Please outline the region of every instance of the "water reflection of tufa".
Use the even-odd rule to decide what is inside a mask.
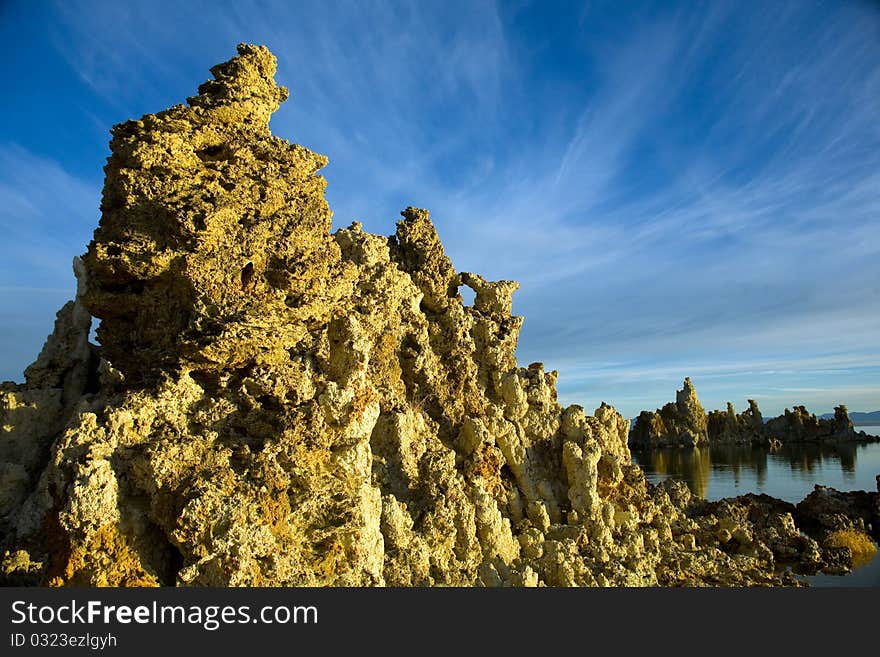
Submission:
[[[840,442],[832,443],[778,445],[772,448],[749,445],[719,445],[684,449],[678,448],[632,449],[633,459],[640,466],[658,479],[673,478],[685,481],[696,496],[707,498],[712,472],[729,474],[738,487],[742,479],[754,479],[759,491],[767,486],[768,462],[773,461],[779,466],[787,466],[793,475],[801,476],[812,475],[829,466],[837,465],[848,481],[855,477],[858,445],[853,443]]]
[[[647,465],[643,458],[649,459],[650,465],[650,471],[686,481],[692,492],[701,497],[705,497],[708,489],[711,466],[710,448],[702,447],[695,447],[691,449],[663,448],[640,452],[635,461],[643,466]]]

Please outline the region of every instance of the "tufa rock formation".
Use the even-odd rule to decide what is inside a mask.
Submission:
[[[682,390],[677,391],[675,403],[669,403],[654,412],[642,411],[636,421],[632,434],[629,439],[630,444],[641,447],[694,446],[708,442],[707,418],[690,378],[685,378]]]
[[[331,213],[324,198],[323,157],[270,134],[268,120],[288,92],[274,83],[275,59],[266,48],[241,44],[237,57],[212,69],[213,77],[185,104],[114,127],[98,230],[83,259],[75,262],[78,296],[60,311],[53,333],[23,384],[3,384],[0,444],[0,542],[2,583],[49,585],[394,585],[588,585],[777,584],[798,582],[780,563],[814,572],[826,564],[821,547],[796,527],[790,507],[742,498],[710,506],[693,499],[683,483],[649,486],[639,468],[630,464],[627,421],[604,403],[592,414],[556,403],[556,375],[538,363],[518,368],[514,353],[522,319],[510,313],[517,284],[455,271],[425,210],[407,208],[392,238],[367,234],[358,223],[331,233]],[[705,441],[706,417],[688,380],[675,406],[658,414],[658,428],[680,440]],[[100,318],[99,349],[87,343],[91,316]],[[473,307],[462,304],[461,284],[476,291]]]
[[[871,441],[879,439],[862,431],[856,432],[845,405],[835,406],[833,418],[818,418],[801,405],[785,410],[784,414],[765,422],[756,402],[748,399],[749,408],[738,415],[732,403],[728,402],[726,411],[715,410],[705,414],[690,379],[686,377],[682,391],[677,391],[677,400],[654,412],[642,411],[636,421],[629,438],[629,444],[634,447],[645,448],[676,446],[694,446],[702,444],[753,444],[777,447],[785,443],[824,441]]]
[[[869,440],[873,439],[862,431],[856,432],[845,405],[841,405],[834,408],[834,417],[829,419],[818,418],[803,406],[795,406],[790,410],[786,408],[783,414],[768,421],[765,428],[765,433],[769,438],[778,440],[783,443],[790,442],[830,441],[841,440]]]
[[[764,442],[765,429],[762,414],[756,402],[748,399],[749,408],[738,415],[732,403],[728,402],[726,412],[718,411],[711,411],[707,417],[707,425],[709,442],[714,444],[721,443],[751,444]]]

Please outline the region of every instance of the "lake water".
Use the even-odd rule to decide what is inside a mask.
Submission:
[[[634,462],[643,469],[649,482],[657,483],[669,477],[685,481],[694,494],[709,500],[714,500],[751,493],[763,493],[794,503],[799,502],[819,484],[843,491],[860,490],[877,491],[876,477],[880,472],[880,442],[863,444],[841,443],[787,445],[772,451],[764,447],[742,446],[717,446],[697,448],[669,448],[649,450],[632,450]],[[880,557],[875,557],[871,562],[853,570],[851,574],[843,577],[822,575],[806,578],[815,586],[880,586]],[[855,427],[873,435],[880,435],[880,426]]]

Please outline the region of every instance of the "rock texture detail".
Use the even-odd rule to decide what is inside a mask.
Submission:
[[[604,402],[594,413],[556,403],[556,376],[538,363],[519,368],[514,353],[523,318],[510,314],[517,284],[454,270],[426,210],[406,208],[392,238],[368,234],[356,223],[331,233],[331,213],[324,198],[323,157],[270,134],[267,122],[288,92],[274,83],[275,59],[264,47],[241,45],[235,58],[212,69],[213,77],[185,104],[114,127],[98,229],[84,257],[75,264],[79,287],[76,299],[60,310],[54,332],[22,384],[4,383],[0,445],[2,580],[8,584],[71,585],[550,585],[761,584],[797,583],[779,562],[814,570],[825,565],[821,545],[801,534],[788,507],[771,500],[739,499],[708,505],[692,498],[684,483],[651,486],[629,458],[629,422]],[[675,405],[655,415],[665,434],[693,443],[706,440],[707,419],[688,380]],[[87,343],[91,316],[99,318],[100,349]],[[463,305],[460,286],[475,290],[474,305]]]

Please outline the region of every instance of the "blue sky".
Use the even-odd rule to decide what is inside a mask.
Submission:
[[[291,99],[272,117],[273,132],[329,156],[327,192],[337,228],[358,219],[372,232],[389,234],[405,206],[428,207],[457,270],[520,281],[513,312],[526,316],[518,353],[521,364],[539,360],[559,372],[560,400],[592,408],[607,400],[629,417],[672,399],[684,376],[691,376],[709,409],[756,398],[767,415],[799,402],[820,413],[843,401],[853,410],[880,409],[880,8],[873,2],[440,2],[0,2],[0,37],[6,46],[0,69],[0,223],[4,236],[0,261],[0,379],[20,380],[51,328],[55,312],[74,292],[70,260],[84,251],[99,218],[98,207],[110,125],[182,102],[241,41],[268,45],[279,58],[278,82],[291,88]]]

